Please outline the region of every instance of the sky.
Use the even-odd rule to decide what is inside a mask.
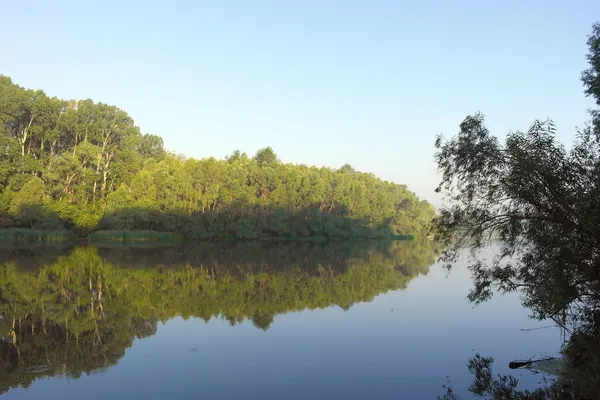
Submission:
[[[585,125],[592,102],[584,96],[579,74],[586,68],[586,41],[593,23],[600,20],[600,0],[409,1],[361,0],[143,1],[92,1],[0,0],[2,19],[0,26],[0,72],[23,87],[44,90],[48,95],[68,99],[86,99],[116,105],[129,113],[144,132],[162,136],[166,148],[190,157],[224,157],[237,149],[252,155],[260,148],[271,145],[282,161],[337,168],[346,163],[361,171],[371,172],[386,180],[405,184],[420,197],[440,206],[440,197],[433,192],[439,180],[433,156],[435,135],[454,136],[466,115],[482,111],[492,132],[502,137],[512,130],[526,130],[535,118],[552,118],[557,125],[561,142],[572,142],[577,128]]]

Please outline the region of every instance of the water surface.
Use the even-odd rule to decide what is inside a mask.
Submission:
[[[465,298],[471,283],[467,269],[461,264],[449,274],[436,263],[436,251],[431,242],[409,242],[344,242],[328,244],[205,244],[199,247],[139,249],[99,247],[3,250],[0,261],[0,392],[3,398],[26,399],[122,399],[138,398],[279,399],[337,398],[346,399],[435,399],[450,378],[453,390],[470,399],[466,389],[471,380],[466,368],[467,359],[476,351],[496,358],[495,372],[508,372],[507,362],[539,354],[555,355],[561,343],[559,331],[552,328],[526,332],[519,330],[548,324],[531,320],[516,295],[500,296],[474,309]],[[543,377],[523,370],[516,374],[524,387],[534,387]]]

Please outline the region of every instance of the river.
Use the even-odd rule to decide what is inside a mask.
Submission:
[[[472,381],[465,364],[476,352],[495,357],[494,372],[513,372],[523,389],[536,387],[545,377],[527,370],[509,371],[508,361],[556,354],[562,342],[558,328],[524,330],[549,324],[528,319],[528,311],[522,308],[517,294],[498,296],[475,308],[465,299],[472,282],[462,259],[449,274],[436,261],[438,250],[430,241],[419,242],[342,242],[326,244],[286,243],[201,244],[194,247],[139,248],[99,247],[0,249],[0,397],[10,399],[161,399],[165,398],[190,399],[435,399],[449,381],[454,391],[466,399],[473,398],[466,389]]]

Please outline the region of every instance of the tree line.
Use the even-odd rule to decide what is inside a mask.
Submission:
[[[372,174],[356,171],[349,164],[337,169],[282,163],[270,147],[263,148],[252,157],[238,150],[223,159],[210,158],[200,159],[188,158],[165,150],[162,138],[152,134],[143,134],[126,112],[114,106],[88,100],[63,100],[49,96],[40,90],[26,89],[16,84],[8,77],[0,76],[0,227],[23,227],[43,229],[71,229],[83,233],[99,229],[147,229],[178,232],[194,238],[235,237],[239,238],[323,236],[334,237],[384,237],[396,234],[427,235],[436,211],[428,202],[421,200],[404,185],[383,181]]]
[[[189,252],[170,250],[171,257],[164,257],[146,265],[130,264],[137,254],[121,249],[77,247],[50,258],[43,258],[40,265],[19,265],[22,258],[18,252],[7,255],[0,269],[0,394],[12,387],[27,387],[39,376],[67,375],[74,378],[116,364],[135,339],[154,335],[159,321],[165,322],[177,316],[202,319],[223,318],[233,326],[248,320],[259,329],[267,330],[278,314],[307,309],[317,309],[336,305],[348,310],[354,303],[372,300],[379,293],[404,288],[411,279],[428,271],[438,252],[431,241],[376,241],[351,244],[347,241],[320,245],[301,244],[299,249],[289,246],[266,246],[262,243],[219,244],[209,254],[200,248]]]

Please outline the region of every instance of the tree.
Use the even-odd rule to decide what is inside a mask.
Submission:
[[[246,153],[244,153],[239,150],[235,150],[231,155],[225,157],[225,159],[228,163],[232,163],[237,161],[239,160],[246,159],[247,157]]]
[[[15,214],[21,207],[21,206],[26,204],[31,205],[42,205],[44,197],[44,183],[40,178],[34,177],[26,182],[23,186],[15,195],[12,200],[12,210]]]
[[[347,163],[340,167],[339,171],[348,172],[346,173],[351,173],[355,172],[355,169],[349,164]]]
[[[32,177],[40,178],[39,193],[45,194],[43,207],[53,212],[82,234],[99,228],[99,220],[104,229],[144,229],[152,224],[153,229],[173,231],[203,239],[227,236],[247,239],[271,237],[325,236],[334,237],[387,237],[391,233],[425,235],[435,212],[430,203],[422,202],[404,186],[383,181],[371,174],[362,173],[347,165],[337,170],[282,163],[271,147],[260,149],[252,159],[238,149],[222,161],[212,157],[200,160],[179,156],[165,151],[162,139],[155,135],[142,133],[128,114],[117,107],[89,100],[62,100],[50,97],[41,91],[32,91],[16,85],[8,77],[0,76],[0,210],[3,226],[22,224],[16,217],[24,194],[19,192]]]
[[[503,144],[486,129],[484,115],[474,114],[461,122],[459,135],[448,140],[438,136],[435,156],[442,179],[437,191],[446,194],[450,204],[442,209],[437,227],[446,247],[442,258],[450,268],[463,248],[471,248],[471,268],[474,286],[468,297],[475,304],[491,298],[494,289],[504,292],[521,290],[524,305],[533,311],[533,316],[541,319],[550,318],[573,334],[567,354],[591,354],[597,365],[600,356],[593,346],[583,350],[580,343],[597,343],[576,338],[596,338],[600,333],[600,130],[597,125],[581,130],[570,150],[556,141],[554,124],[551,120],[535,121],[527,132],[511,132]],[[596,24],[590,40],[590,68],[582,75],[587,94],[593,96],[600,106],[600,92],[596,88],[600,66],[598,62],[600,25]],[[502,250],[493,260],[482,260],[476,252],[492,237],[500,239]],[[579,398],[588,398],[581,395],[582,388],[592,386],[597,399],[600,394],[598,384],[583,383],[569,385]],[[576,357],[570,357],[571,368],[586,369],[585,365],[575,363]],[[583,376],[574,372],[570,377]]]
[[[137,149],[139,155],[145,158],[153,158],[158,161],[164,158],[165,154],[164,144],[162,138],[156,135],[149,134],[145,134],[140,137],[140,142]]]
[[[260,167],[273,164],[279,163],[277,156],[270,146],[258,150],[254,157],[254,159]]]
[[[585,88],[584,93],[588,96],[594,98],[596,104],[600,109],[600,23],[595,23],[593,26],[592,33],[589,35],[587,44],[589,49],[587,56],[588,62],[591,66],[583,72],[581,78]],[[600,114],[599,110],[592,110],[592,115],[595,125],[595,129],[600,129]]]

